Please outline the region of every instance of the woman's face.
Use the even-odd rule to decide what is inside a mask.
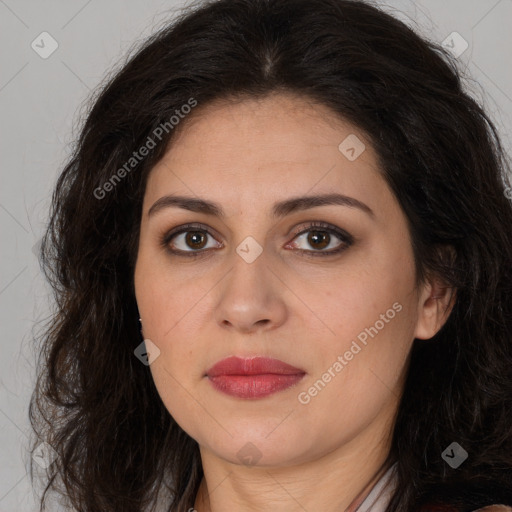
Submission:
[[[292,95],[271,95],[262,100],[211,104],[193,118],[149,176],[143,204],[139,249],[135,272],[135,289],[144,334],[161,352],[149,366],[161,399],[177,423],[198,442],[203,452],[237,464],[280,466],[303,463],[359,445],[385,444],[395,413],[412,340],[432,337],[440,326],[430,284],[415,289],[415,267],[406,218],[379,171],[374,151],[361,131],[337,118],[327,109]],[[210,370],[216,363],[232,356],[250,360],[243,364]],[[295,369],[275,364],[257,366],[250,358],[275,358]],[[161,202],[165,195],[183,200]],[[162,242],[170,231],[183,231]],[[328,196],[325,201],[307,199],[317,196]]]

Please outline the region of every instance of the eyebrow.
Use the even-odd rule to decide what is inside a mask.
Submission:
[[[305,210],[320,206],[333,205],[339,205],[359,209],[366,213],[373,218],[375,217],[373,210],[364,203],[354,198],[340,194],[334,193],[329,194],[295,197],[274,204],[271,215],[275,218],[283,217],[297,211]],[[170,207],[175,207],[198,213],[215,216],[222,218],[226,217],[225,213],[219,204],[204,199],[185,196],[171,195],[167,195],[160,198],[152,205],[148,211],[148,217],[154,216],[157,212]]]

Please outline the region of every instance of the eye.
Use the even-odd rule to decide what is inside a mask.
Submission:
[[[294,242],[287,244],[288,248],[297,249],[297,240],[304,245],[309,245],[312,249],[298,247],[298,252],[313,256],[328,256],[340,253],[353,244],[353,237],[346,232],[327,223],[321,222],[313,222],[308,225],[306,229],[301,231],[294,236]],[[174,255],[182,255],[188,257],[195,257],[207,254],[211,249],[224,247],[219,242],[208,243],[208,238],[213,238],[207,227],[199,224],[187,224],[170,231],[162,237],[161,244],[166,250]]]
[[[208,245],[208,237],[213,238],[207,229],[201,225],[195,224],[184,225],[166,234],[162,239],[162,245],[173,254],[188,253],[184,256],[197,256],[209,249],[223,247],[219,244]]]
[[[353,242],[353,237],[344,231],[327,223],[321,222],[314,222],[309,225],[307,229],[300,232],[295,236],[294,240],[297,240],[303,244],[313,248],[314,249],[299,248],[300,252],[306,253],[312,256],[327,256],[339,253],[349,247]],[[291,244],[295,247],[297,243],[296,241]],[[339,241],[336,243],[336,238]]]

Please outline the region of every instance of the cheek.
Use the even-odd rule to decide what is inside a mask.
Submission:
[[[186,368],[191,366],[182,362],[177,366],[172,365],[167,354],[162,353],[162,356],[152,363],[150,367],[151,373],[159,396],[166,409],[172,417],[182,429],[186,431],[188,435],[197,440],[200,438],[205,420],[205,410],[203,405],[201,405],[201,397],[197,393],[189,379]]]
[[[329,274],[328,279],[322,281],[316,280],[315,290],[307,295],[306,287],[303,288],[302,293],[311,309],[322,320],[330,332],[330,339],[337,339],[342,348],[360,333],[376,324],[379,331],[390,330],[390,326],[403,328],[402,317],[410,315],[414,308],[405,306],[412,306],[414,283],[414,266],[408,255],[387,253],[383,250],[382,252],[371,254],[364,258],[354,258],[354,262],[342,265],[337,271]]]
[[[196,387],[203,377],[204,367],[204,344],[205,335],[200,331],[197,321],[198,315],[204,314],[204,303],[200,300],[208,290],[203,286],[198,286],[197,283],[184,285],[184,293],[179,292],[180,283],[172,282],[167,279],[147,280],[140,289],[148,292],[144,310],[144,328],[146,337],[151,339],[159,348],[160,355],[149,367],[159,395],[166,408],[176,422],[194,438],[200,433],[195,429],[202,423],[191,418],[201,418],[205,413],[200,404],[201,398],[197,393]]]
[[[312,309],[318,312],[327,329],[321,343],[316,343],[315,350],[318,357],[314,377],[318,378],[338,361],[336,379],[340,388],[346,387],[350,395],[362,396],[372,392],[372,384],[379,380],[391,387],[395,386],[406,362],[413,338],[416,311],[414,290],[415,270],[412,254],[407,247],[393,247],[383,242],[378,251],[367,250],[364,257],[358,257],[337,272],[309,298]],[[314,323],[313,319],[306,330],[310,331]],[[338,360],[338,356],[342,356],[342,363]]]
[[[145,335],[163,343],[177,331],[190,322],[194,309],[201,308],[201,298],[208,292],[208,285],[204,279],[188,270],[181,272],[176,266],[172,266],[170,260],[159,252],[148,249],[140,251],[136,266],[134,279],[137,303],[143,322]]]
[[[193,309],[201,307],[198,298],[202,295],[197,282],[191,283],[180,283],[178,275],[163,266],[159,259],[152,255],[141,252],[137,262],[134,279],[136,296],[139,312],[142,319],[144,338],[149,340],[157,346],[160,352],[158,358],[149,366],[158,390],[165,404],[175,396],[179,396],[180,383],[186,384],[187,375],[192,370],[199,371],[197,361],[194,365],[194,355],[197,351],[194,347],[194,341],[198,337],[187,333],[183,329],[191,330],[190,319],[193,315]]]

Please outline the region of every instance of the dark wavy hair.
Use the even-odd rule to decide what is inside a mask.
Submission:
[[[456,303],[445,325],[430,341],[414,340],[405,387],[398,410],[388,462],[396,462],[397,487],[387,511],[406,512],[441,503],[463,512],[492,503],[512,504],[512,219],[510,163],[493,123],[480,104],[463,89],[463,75],[456,62],[441,46],[421,37],[399,20],[368,3],[354,0],[212,0],[193,4],[138,47],[98,91],[91,104],[71,156],[56,182],[48,226],[42,241],[40,261],[55,296],[56,307],[41,336],[37,381],[28,412],[36,436],[32,450],[45,440],[58,455],[46,472],[41,511],[49,491],[55,492],[79,512],[154,510],[160,492],[168,491],[168,511],[185,512],[192,506],[203,474],[198,444],[179,427],[161,401],[149,370],[133,354],[141,339],[133,282],[143,198],[147,176],[188,120],[186,116],[171,130],[168,120],[193,98],[198,105],[189,117],[213,100],[263,97],[272,93],[292,93],[329,107],[334,114],[362,129],[374,146],[382,173],[407,217],[419,282],[436,275],[456,290]],[[155,146],[112,185],[112,178],[167,121],[168,126]],[[455,440],[470,454],[457,470],[448,466],[440,455]]]

